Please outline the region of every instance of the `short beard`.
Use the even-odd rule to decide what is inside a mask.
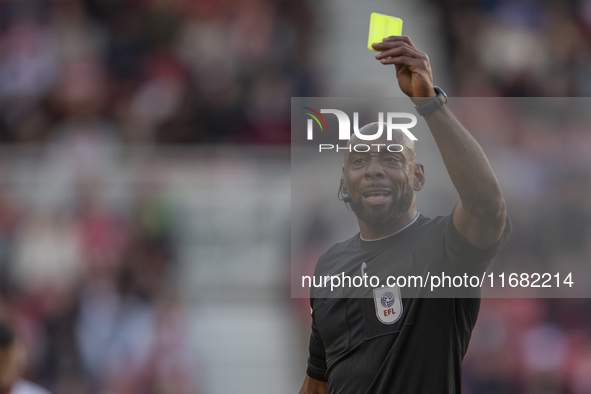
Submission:
[[[400,221],[402,217],[408,213],[413,203],[414,191],[412,188],[407,188],[398,200],[392,202],[392,204],[387,207],[381,208],[366,208],[361,202],[361,198],[356,201],[350,201],[350,205],[351,209],[361,221],[371,227],[379,227]]]

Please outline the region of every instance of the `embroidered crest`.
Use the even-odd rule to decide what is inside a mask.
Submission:
[[[394,324],[401,316],[403,311],[400,292],[400,288],[397,286],[389,287],[377,288],[373,290],[374,294],[374,303],[378,319],[385,324]]]

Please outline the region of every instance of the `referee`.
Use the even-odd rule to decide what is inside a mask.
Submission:
[[[357,152],[353,149],[345,154],[340,190],[343,200],[356,215],[360,231],[356,236],[332,247],[319,258],[314,275],[321,277],[336,275],[392,277],[444,273],[448,275],[482,275],[507,239],[510,227],[501,190],[495,175],[483,151],[477,142],[456,119],[446,105],[447,97],[441,89],[434,86],[428,56],[416,48],[408,37],[390,37],[372,46],[381,53],[375,56],[382,64],[394,64],[400,89],[414,101],[418,114],[424,117],[433,135],[460,200],[449,215],[430,219],[417,212],[415,193],[423,187],[425,180],[423,165],[417,161],[413,142],[402,132],[394,133],[394,141],[386,141],[384,136],[374,144],[369,152]],[[389,284],[381,285],[353,298],[343,291],[330,296],[315,289],[311,289],[312,327],[306,376],[299,394],[329,393],[376,394],[396,393],[415,394],[461,393],[461,366],[479,310],[481,293],[451,289],[441,297],[427,298],[421,290]],[[393,143],[403,145],[402,152],[395,153],[379,148],[379,143]],[[370,123],[361,130],[361,134],[375,134],[378,126]],[[349,144],[364,142],[352,137]]]

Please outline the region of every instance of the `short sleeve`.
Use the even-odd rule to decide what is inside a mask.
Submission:
[[[480,248],[470,243],[456,228],[453,222],[452,214],[444,218],[445,223],[444,227],[445,237],[445,251],[448,258],[453,266],[473,273],[486,271],[492,259],[503,247],[511,231],[511,222],[508,216],[506,217],[504,230],[500,239],[494,244],[485,248]]]
[[[308,365],[306,373],[310,377],[316,380],[325,382],[327,380],[325,375],[327,367],[326,362],[325,348],[316,326],[313,308],[313,299],[311,299],[312,313],[312,331],[310,336],[309,351]]]

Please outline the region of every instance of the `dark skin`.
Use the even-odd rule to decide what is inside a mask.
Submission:
[[[440,151],[447,170],[460,198],[453,211],[453,223],[457,230],[473,245],[482,248],[493,246],[501,237],[505,227],[506,209],[501,190],[495,175],[480,145],[452,114],[446,105],[426,118],[427,123]],[[412,204],[393,222],[373,226],[358,217],[361,236],[365,239],[377,239],[391,234],[411,222],[415,215],[414,192],[420,190],[425,180],[423,167],[415,161],[413,149],[405,146],[402,165],[395,165],[374,150],[367,155],[363,165],[350,162],[353,155],[346,156],[343,171],[345,178],[343,192],[370,209],[382,209],[391,204],[409,188],[413,189]],[[382,64],[395,66],[399,87],[415,104],[420,105],[435,97],[431,68],[428,56],[417,49],[407,36],[385,38],[383,42],[373,44],[374,49],[381,52],[375,56]],[[326,383],[306,376],[299,394],[323,394],[327,392]],[[374,192],[381,191],[381,196],[368,196],[368,186],[374,184]]]

